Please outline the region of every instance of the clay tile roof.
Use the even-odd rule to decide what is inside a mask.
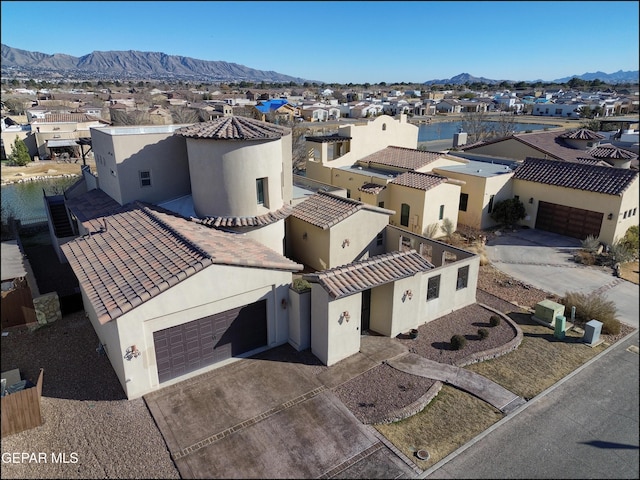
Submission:
[[[311,282],[318,283],[335,299],[345,297],[378,286],[415,275],[435,267],[414,250],[404,252],[393,252],[372,257],[368,259],[312,274],[308,274],[303,277]]]
[[[105,323],[124,314],[212,264],[220,264],[291,271],[302,270],[301,266],[245,236],[215,231],[177,216],[162,213],[154,208],[137,202],[123,207],[121,211],[107,217],[89,221],[95,233],[78,238],[61,246],[79,282],[96,312],[100,323]]]
[[[514,172],[513,179],[522,180],[562,187],[588,191],[611,195],[621,195],[638,176],[637,171],[570,162],[531,158],[527,158]]]
[[[94,122],[99,122],[105,124],[110,123],[94,116],[82,113],[70,113],[66,114],[52,113],[44,116],[44,118],[36,118],[32,119],[31,124],[40,123],[40,124],[47,123],[71,123]]]
[[[366,183],[357,189],[360,191],[365,193],[376,194],[380,193],[380,192],[386,188],[386,185],[381,185],[373,183]]]
[[[632,159],[637,158],[637,155],[632,152],[610,145],[606,146],[602,145],[597,147],[590,151],[591,156],[596,158],[609,159]]]
[[[293,213],[293,208],[289,205],[284,205],[281,209],[258,216],[246,217],[212,216],[201,218],[191,218],[192,221],[212,228],[225,227],[244,227],[265,226],[286,218]]]
[[[291,133],[291,129],[245,117],[231,116],[229,117],[223,117],[206,122],[199,123],[178,129],[176,133],[188,138],[202,138],[220,140],[253,140],[276,139],[280,138]]]
[[[562,138],[572,139],[589,140],[600,140],[606,138],[598,133],[588,129],[582,128],[577,130],[576,130],[565,133],[559,136]]]
[[[67,200],[66,204],[70,211],[75,215],[79,222],[84,223],[90,220],[112,214],[118,211],[122,208],[119,204],[103,191],[98,189],[93,189],[74,198]]]
[[[367,156],[357,162],[361,164],[376,164],[405,169],[410,170],[415,170],[423,167],[442,157],[444,153],[431,152],[401,147],[390,146]]]
[[[344,136],[337,134],[331,134],[333,135],[319,136],[305,136],[305,140],[312,142],[319,143],[335,143],[353,139],[349,136]]]
[[[405,186],[422,190],[428,190],[446,181],[448,178],[439,175],[416,172],[405,172],[397,177],[389,183]]]
[[[324,192],[318,192],[308,198],[294,207],[292,216],[323,229],[327,229],[338,223],[363,208],[364,203],[351,199]]]

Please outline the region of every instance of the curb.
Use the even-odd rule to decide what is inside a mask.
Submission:
[[[616,349],[633,336],[637,334],[640,330],[636,329],[610,347],[606,349],[548,388],[497,422],[462,446],[434,465],[426,470],[416,478],[426,478],[433,473],[452,460],[493,431],[500,427],[521,412],[525,410],[528,406],[536,403],[565,382],[598,360],[603,356]]]

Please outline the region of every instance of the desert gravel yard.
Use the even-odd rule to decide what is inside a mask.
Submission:
[[[66,315],[60,321],[33,331],[23,328],[10,330],[8,336],[1,337],[1,355],[2,371],[19,368],[24,378],[36,379],[40,368],[44,368],[42,411],[44,422],[42,426],[2,439],[2,478],[180,478],[166,445],[143,399],[127,400],[106,356],[97,353],[98,339],[83,312]],[[496,327],[487,326],[492,311],[475,304],[420,327],[417,339],[401,338],[389,340],[405,345],[409,351],[433,360],[453,364],[472,353],[486,350],[513,339],[515,330],[503,321]],[[331,390],[362,423],[381,422],[398,410],[422,398],[435,381],[400,372],[383,363]],[[513,280],[489,266],[481,268],[479,283],[478,302],[504,313],[524,310],[509,302],[528,307],[546,298],[548,294]],[[6,463],[7,455],[19,452],[44,453],[47,462]],[[279,349],[283,354],[282,360],[309,364],[308,352],[298,353],[286,346]],[[464,351],[453,351],[448,343],[453,334],[465,335],[469,339]],[[64,454],[69,463],[52,463],[52,455]],[[480,340],[476,333],[480,327],[489,330],[488,338]],[[312,364],[318,375],[326,370],[325,366]],[[607,338],[610,344],[618,338]]]

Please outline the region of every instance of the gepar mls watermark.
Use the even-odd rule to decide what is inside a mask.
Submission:
[[[4,452],[2,455],[2,464],[22,464],[27,463],[44,464],[48,463],[55,464],[75,464],[79,462],[79,457],[77,452],[49,452]]]

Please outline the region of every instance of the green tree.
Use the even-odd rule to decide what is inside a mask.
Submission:
[[[520,220],[524,219],[526,215],[526,209],[522,202],[519,199],[514,198],[501,201],[496,203],[490,217],[497,222],[508,227],[516,224]]]
[[[17,136],[14,141],[12,153],[8,157],[11,165],[24,166],[31,162],[31,158],[29,154],[28,150],[24,142],[20,139]]]

